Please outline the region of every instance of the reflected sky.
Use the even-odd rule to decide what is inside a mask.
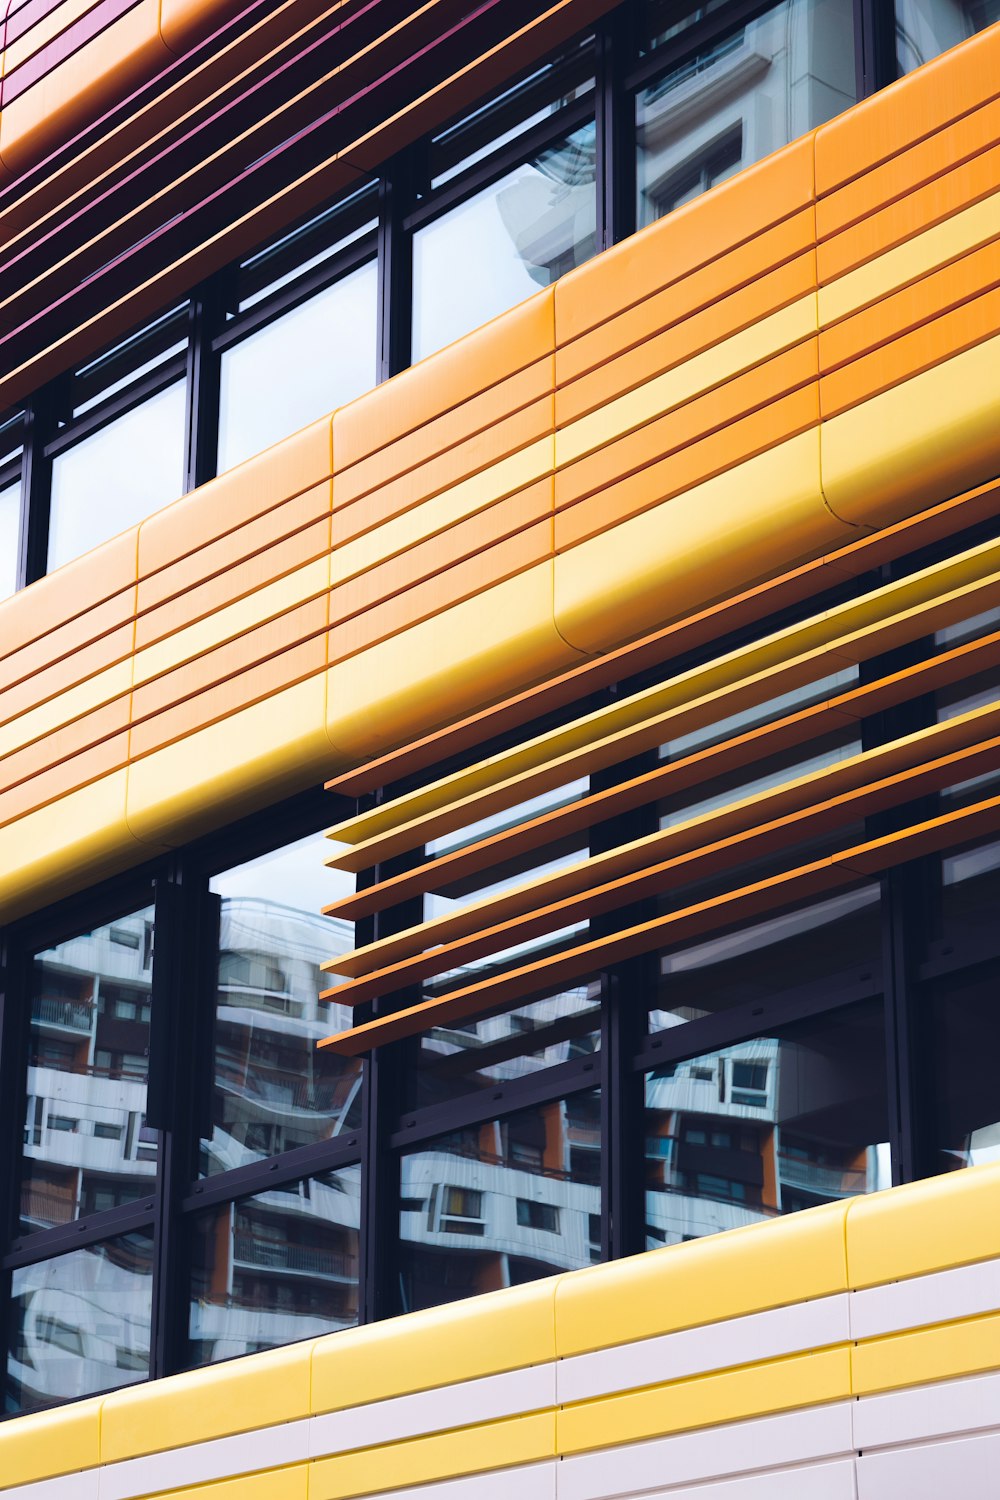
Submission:
[[[0,599],[14,593],[16,582],[19,530],[20,488],[18,483],[0,490]]]

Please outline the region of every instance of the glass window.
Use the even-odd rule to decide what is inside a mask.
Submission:
[[[852,0],[783,0],[720,41],[712,41],[636,95],[637,169],[637,223],[644,226],[849,107],[856,99],[854,34]],[[650,6],[649,35],[653,42],[664,41],[693,25],[715,6],[708,4],[666,22],[667,6]]]
[[[897,73],[902,76],[1000,19],[1000,0],[895,0]]]
[[[650,1032],[662,1031],[739,1004],[750,1003],[824,984],[879,987],[881,938],[879,887],[877,882],[864,882],[854,888],[669,952],[660,959],[659,998],[649,1017]]]
[[[351,1011],[317,998],[331,983],[319,964],[353,946],[353,924],[321,916],[322,905],[353,889],[353,878],[324,870],[325,842],[316,834],[215,876],[210,887],[222,897],[216,1010],[212,1138],[203,1143],[201,1169],[205,1177],[354,1129],[360,1121],[361,1062],[316,1050],[316,1041],[351,1026]]]
[[[20,483],[16,483],[0,488],[0,599],[10,596],[16,589],[20,524]]]
[[[591,1090],[454,1132],[401,1159],[400,1284],[403,1311],[432,1306],[592,1263],[592,1216],[600,1214],[600,1093]]]
[[[132,526],[182,494],[184,486],[185,382],[177,381],[56,456],[53,461],[48,563],[49,572]]]
[[[224,352],[221,365],[218,471],[223,472],[370,389],[376,380],[376,269],[374,261],[343,277]]]
[[[416,1068],[407,1071],[413,1107],[428,1106],[496,1086],[596,1052],[600,1044],[600,990],[598,984],[584,985],[527,1003],[498,1015],[431,1028],[419,1036]]]
[[[20,1234],[25,1235],[151,1194],[156,1171],[156,1135],[145,1128],[154,911],[151,906],[38,953],[34,963],[21,1191]],[[113,930],[134,933],[137,946],[125,947],[111,939]]]
[[[595,254],[596,218],[596,161],[595,128],[592,122],[545,150],[416,232],[413,247],[413,360],[419,360],[450,343],[531,295]]]
[[[353,1326],[358,1318],[360,1167],[350,1166],[224,1205],[196,1218],[193,1227],[192,1281],[189,1318],[190,1359],[193,1364],[205,1364]]]
[[[1000,990],[995,972],[985,968],[935,981],[924,987],[925,1025],[928,1041],[926,1095],[930,1102],[930,1158],[926,1169],[935,1173],[1000,1160],[1000,1085],[996,1061],[1000,1051]]]
[[[647,1247],[673,1243],[890,1186],[885,1053],[881,1003],[874,1001],[844,1009],[831,1016],[807,1021],[653,1070],[646,1078],[646,1203]]]
[[[146,1379],[149,1369],[153,1245],[151,1232],[142,1229],[14,1272],[12,1278],[11,1329],[7,1369],[8,1410],[31,1411]]]

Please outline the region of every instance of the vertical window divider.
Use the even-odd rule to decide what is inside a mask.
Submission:
[[[46,446],[54,432],[57,407],[57,389],[54,384],[41,389],[26,404],[24,438],[21,477],[21,508],[16,586],[20,589],[42,577],[47,571],[50,514],[52,462],[45,454]]]
[[[599,23],[596,29],[596,145],[598,209],[598,252],[605,250],[628,236],[635,230],[635,166],[632,122],[629,117],[630,97],[624,85],[624,79],[633,59],[634,45],[633,4],[620,5]]]
[[[381,383],[408,367],[411,361],[412,327],[412,234],[404,228],[403,221],[411,206],[413,195],[414,161],[412,150],[395,157],[379,178],[377,254],[377,382]]]
[[[182,862],[178,859],[156,884],[156,945],[154,953],[148,1123],[159,1130],[159,1155],[154,1214],[154,1250],[150,1374],[153,1378],[179,1370],[187,1364],[187,1232],[179,1205],[191,1181],[200,1113],[198,1095],[207,1075],[203,1052],[210,1037],[205,979],[208,948],[219,903],[192,880],[185,883]]]
[[[0,1261],[10,1248],[15,1232],[18,1190],[18,1171],[21,1155],[18,1143],[21,1139],[25,1091],[25,1067],[28,994],[26,979],[27,963],[19,945],[12,944],[6,934],[0,931],[0,1138],[7,1146],[0,1154]],[[11,1341],[13,1309],[11,1300],[12,1271],[0,1269],[0,1354],[6,1367]]]
[[[189,303],[186,379],[185,492],[191,491],[215,476],[217,471],[221,360],[212,342],[223,327],[231,273],[227,269],[204,283],[193,292]]]
[[[857,95],[859,100],[868,97],[895,80],[897,73],[895,51],[895,13],[893,0],[854,0],[855,40]]]

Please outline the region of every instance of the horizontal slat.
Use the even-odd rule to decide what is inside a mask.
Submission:
[[[992,738],[925,764],[922,750],[994,729],[1000,724],[1000,705],[992,705],[968,722],[956,721],[911,738],[918,743],[897,743],[674,826],[466,910],[419,926],[371,951],[356,950],[347,960],[385,964],[324,994],[352,1007],[393,992],[414,981],[451,970],[495,952],[667,891],[686,881],[704,879],[844,827],[847,823],[1000,767],[1000,739]],[[919,763],[878,780],[869,780],[887,765],[906,764],[913,756]],[[322,967],[345,973],[342,961],[334,960]],[[962,723],[962,730],[952,735],[942,731]]]
[[[698,755],[661,763],[654,769],[482,838],[378,883],[361,888],[324,907],[323,914],[353,921],[424,892],[436,891],[568,837],[644,805],[658,797],[704,783],[843,726],[845,719],[859,720],[941,688],[1000,663],[1000,634],[999,630],[944,653],[714,744]]]
[[[986,836],[1000,828],[1000,797],[994,797],[895,833],[668,914],[627,930],[597,939],[486,980],[362,1024],[317,1044],[345,1056],[359,1056],[377,1046],[439,1026],[487,1014],[539,991],[573,982],[600,969],[604,963],[618,962],[695,938],[733,924],[853,883],[859,874],[874,875],[887,867],[969,839]]]
[[[1000,541],[991,541],[792,626],[530,740],[329,829],[328,836],[353,848],[327,862],[333,867],[356,870],[582,774],[615,763],[640,750],[825,675],[838,659],[841,665],[863,659],[980,610],[1000,594]]]
[[[549,874],[527,879],[517,886],[324,962],[323,971],[352,976],[374,973],[371,994],[379,993],[376,979],[395,980],[397,962],[418,954],[417,977],[439,972],[487,952],[569,924],[583,914],[605,911],[664,889],[662,878],[680,854],[697,853],[688,878],[702,878],[701,859],[714,868],[711,846],[732,835],[752,830],[769,851],[835,827],[837,817],[853,818],[892,806],[1000,766],[1000,703],[993,703],[769,788],[669,826]],[[489,929],[489,945],[455,954],[449,944],[472,933],[484,938]],[[351,983],[338,988],[338,1000],[351,1005],[369,997],[366,987],[356,994]],[[513,920],[529,914],[525,932]],[[704,763],[705,755],[689,757],[689,764]],[[767,851],[750,847],[746,858]],[[613,896],[606,884],[616,882]],[[706,775],[699,784],[711,785]]]

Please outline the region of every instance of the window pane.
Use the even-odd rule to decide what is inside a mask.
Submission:
[[[928,1073],[926,1095],[930,1102],[932,1156],[927,1165],[931,1173],[1000,1160],[1000,1081],[997,1074],[997,1058],[1000,1053],[1000,988],[995,974],[981,968],[973,973],[943,978],[925,986],[925,1025],[929,1042],[927,1063]]]
[[[646,225],[852,105],[856,96],[852,0],[785,0],[721,41],[714,42],[637,95],[637,224]]]
[[[403,1311],[432,1306],[589,1264],[600,1256],[600,1091],[592,1090],[446,1135],[426,1148],[401,1158],[400,1283]]]
[[[126,529],[182,495],[184,474],[185,399],[183,382],[177,382],[54,458],[52,469],[52,500],[48,556],[49,572]]]
[[[828,983],[832,988],[850,985],[879,987],[881,932],[878,883],[866,881],[855,888],[678,949],[661,957],[658,1001],[649,1018],[650,1032],[661,1031],[724,1009]]]
[[[0,490],[0,600],[15,592],[16,583],[19,535],[20,499],[20,484],[14,484]]]
[[[870,1002],[702,1055],[656,1069],[646,1077],[646,1211],[648,1247],[677,1242],[890,1186],[883,1021],[881,1003]]]
[[[210,887],[222,897],[216,1019],[212,1138],[203,1144],[201,1175],[211,1175],[357,1128],[360,1118],[361,1063],[316,1050],[316,1040],[351,1026],[351,1011],[317,998],[331,983],[318,966],[334,954],[353,946],[353,925],[319,915],[324,904],[353,890],[353,878],[329,873],[323,863],[326,851],[321,835],[311,836],[214,877]]]
[[[335,283],[227,350],[222,356],[218,470],[223,472],[373,387],[376,374],[376,270],[374,261]]]
[[[152,1268],[152,1235],[140,1230],[12,1273],[11,1333],[7,1369],[7,1410],[29,1411],[146,1379],[149,1369]]]
[[[1000,0],[896,0],[896,49],[898,74],[902,76],[1000,19]]]
[[[407,1070],[412,1107],[426,1107],[543,1071],[547,1068],[598,1052],[600,1041],[600,990],[596,982],[521,1005],[515,1009],[482,1019],[431,1028],[419,1037],[416,1068]]]
[[[196,1219],[193,1234],[193,1267],[189,1325],[191,1363],[200,1365],[316,1336],[356,1324],[358,1316],[358,1239],[361,1168],[352,1166],[224,1205]]]
[[[151,1194],[156,1171],[157,1136],[145,1126],[154,912],[151,906],[36,954],[34,966],[21,1196],[21,1235],[71,1221]]]
[[[594,254],[596,225],[595,129],[590,123],[415,233],[413,251],[413,357],[416,361],[450,343],[531,295]]]

